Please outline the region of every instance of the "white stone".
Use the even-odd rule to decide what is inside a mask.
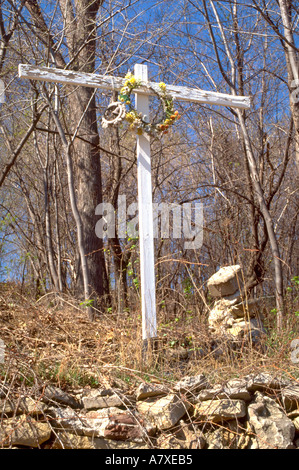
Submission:
[[[191,404],[181,399],[175,394],[170,394],[158,400],[148,400],[137,403],[137,409],[141,414],[147,418],[159,428],[162,429],[167,429],[171,427],[176,425],[180,419],[184,416],[191,406]]]
[[[53,423],[59,428],[81,436],[98,437],[119,440],[126,440],[139,442],[143,440],[144,435],[153,435],[156,429],[145,419],[142,420],[138,413],[120,409],[115,407],[111,407],[86,412],[76,412],[69,408],[65,409],[57,408],[52,408],[51,413],[54,418]],[[141,420],[144,423],[141,425]]]
[[[219,427],[218,429],[214,430],[208,432],[206,438],[208,446],[208,449],[238,449],[243,444],[244,447],[244,435],[242,432],[242,427],[235,421],[230,421],[223,427]]]
[[[222,399],[217,400],[208,400],[194,406],[194,410],[196,418],[196,421],[200,420],[213,422],[216,423],[220,422],[224,420],[228,420],[245,417],[246,413],[246,406],[244,400]]]
[[[286,449],[294,447],[293,442],[295,434],[295,427],[293,423],[286,415],[275,401],[269,397],[263,395],[259,392],[256,392],[254,402],[248,406],[248,411],[249,423],[254,429],[256,435],[256,439],[259,449]]]
[[[92,390],[90,393],[83,397],[82,396],[82,401],[84,408],[89,410],[94,409],[106,408],[113,407],[123,407],[128,404],[129,404],[129,400],[125,396],[120,393],[113,393],[103,396],[103,392],[100,390]]]
[[[247,384],[246,380],[242,379],[233,379],[229,381],[228,381],[226,385],[224,387],[224,391],[230,399],[238,399],[246,401],[248,401],[251,399],[251,395],[247,388]]]
[[[7,447],[13,445],[19,445],[31,447],[37,447],[49,439],[51,435],[51,428],[48,423],[41,423],[32,418],[29,419],[27,415],[21,415],[16,418],[10,418],[2,420],[0,431],[0,441],[2,446]]]
[[[299,416],[295,418],[294,417],[293,421],[294,427],[295,425],[296,434],[299,434]]]
[[[282,399],[284,406],[288,411],[293,410],[299,408],[299,383],[294,383],[288,384],[282,388]]]
[[[214,297],[220,297],[229,296],[235,294],[239,290],[242,285],[242,276],[240,275],[241,267],[240,265],[229,266],[223,267],[212,276],[208,279],[207,285],[211,295]]]
[[[54,449],[112,449],[116,450],[127,449],[133,450],[142,449],[147,449],[150,447],[143,443],[139,443],[128,441],[115,441],[108,439],[84,436],[80,436],[67,432],[57,432],[55,440],[52,447]]]
[[[181,380],[174,386],[174,390],[183,393],[189,393],[193,394],[209,386],[209,384],[204,374],[200,374],[196,376],[186,377],[185,377]]]
[[[284,390],[288,390],[287,386],[289,382],[279,376],[265,372],[262,372],[257,374],[251,374],[245,377],[247,384],[247,389],[252,392],[255,391],[263,391],[269,389],[280,389],[285,386]]]
[[[49,410],[53,416],[55,425],[65,430],[69,430],[80,435],[99,437],[103,437],[106,427],[110,422],[110,416],[120,412],[120,408],[105,408],[101,410],[91,411],[85,414],[80,413],[70,408],[55,408],[53,407]]]
[[[136,399],[138,400],[142,400],[151,397],[162,395],[167,395],[168,391],[166,387],[160,384],[148,383],[141,383],[138,388],[136,392]]]

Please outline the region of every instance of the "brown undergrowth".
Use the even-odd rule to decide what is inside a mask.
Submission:
[[[120,314],[109,313],[98,315],[94,323],[88,320],[86,311],[76,300],[51,294],[37,301],[23,296],[15,284],[2,284],[0,288],[0,338],[5,346],[5,360],[0,365],[1,381],[9,383],[10,378],[14,377],[14,384],[32,385],[36,383],[49,382],[66,389],[71,388],[107,386],[117,385],[128,390],[141,381],[166,383],[170,385],[187,375],[205,374],[211,383],[220,383],[235,377],[241,377],[262,370],[273,371],[298,379],[298,365],[292,361],[290,346],[293,339],[299,337],[298,318],[291,312],[287,313],[284,330],[277,334],[273,312],[265,320],[267,332],[260,348],[255,348],[248,344],[244,344],[234,351],[222,344],[220,355],[208,331],[206,315],[186,315],[183,311],[181,316],[176,312],[175,318],[165,315],[164,311],[158,312],[158,336],[155,349],[145,360],[142,353],[141,316],[140,311],[131,311]]]
[[[113,388],[120,389],[133,396],[137,386],[142,382],[160,383],[172,390],[174,384],[185,376],[192,376],[204,373],[210,384],[223,383],[230,379],[264,371],[299,380],[298,365],[292,360],[290,347],[292,340],[299,337],[298,319],[294,313],[294,305],[290,303],[283,331],[278,334],[275,325],[275,317],[271,311],[263,318],[267,331],[260,348],[253,348],[251,344],[242,344],[234,351],[230,345],[220,344],[221,350],[211,337],[207,327],[207,312],[198,313],[199,308],[185,307],[174,314],[164,308],[158,311],[158,336],[154,350],[148,352],[145,361],[141,331],[141,312],[136,309],[118,315],[109,308],[106,314],[98,313],[95,321],[90,323],[86,310],[75,299],[50,294],[38,300],[23,295],[17,284],[0,284],[0,339],[4,347],[4,360],[0,364],[0,399],[4,400],[4,406],[11,401],[18,403],[24,397],[31,397],[39,404],[47,384],[52,384],[67,392],[74,392],[89,388]],[[157,448],[164,443],[167,449],[168,438],[183,429],[181,422],[172,431],[151,439],[150,447]],[[230,446],[234,446],[234,440],[243,438],[249,430],[235,430],[228,427]],[[52,438],[41,447],[51,449],[56,433],[48,414],[38,419],[48,423],[52,430]],[[205,421],[201,428],[221,429],[225,431],[228,424],[221,425]]]

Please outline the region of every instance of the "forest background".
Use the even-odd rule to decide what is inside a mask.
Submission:
[[[114,237],[101,240],[94,231],[100,216],[94,213],[98,204],[105,201],[116,207],[119,196],[125,196],[128,205],[137,200],[136,163],[136,139],[126,126],[105,129],[101,128],[101,117],[114,94],[105,91],[24,80],[18,77],[18,64],[23,63],[124,77],[138,63],[148,64],[151,81],[251,97],[251,109],[243,110],[205,105],[175,103],[182,117],[167,134],[151,140],[153,192],[153,202],[180,204],[202,202],[204,211],[203,242],[201,249],[185,250],[184,240],[172,237],[155,239],[157,310],[165,325],[170,321],[190,323],[194,319],[203,317],[212,300],[205,283],[221,266],[241,264],[248,294],[255,296],[273,296],[276,302],[268,312],[271,328],[278,329],[298,323],[299,252],[298,247],[299,97],[299,61],[298,38],[299,2],[293,1],[149,1],[57,0],[53,1],[3,0],[0,4],[0,77],[5,86],[5,102],[0,105],[0,208],[1,282],[17,285],[22,295],[54,302],[56,297],[76,299],[78,308],[86,306],[80,257],[80,243],[88,262],[89,305],[100,316],[133,313],[140,316],[140,296],[138,239]],[[78,243],[78,226],[71,202],[72,193],[75,198],[82,235]],[[66,157],[72,160],[71,176]],[[290,339],[297,334],[292,325]]]

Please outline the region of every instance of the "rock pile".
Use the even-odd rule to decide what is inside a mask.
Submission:
[[[212,297],[221,299],[216,300],[213,307],[210,312],[208,321],[210,330],[213,336],[219,339],[224,337],[235,342],[241,341],[244,337],[249,340],[254,344],[258,343],[265,332],[263,326],[259,310],[262,299],[252,299],[242,298],[241,293],[243,282],[241,271],[241,266],[237,265],[223,267],[208,280],[207,286]]]
[[[259,373],[211,386],[203,373],[193,377],[186,377],[171,388],[160,384],[141,383],[133,393],[127,394],[118,389],[103,388],[75,391],[71,394],[49,385],[33,397],[28,396],[12,395],[5,387],[0,385],[0,404],[1,408],[0,431],[0,447],[29,448],[143,449],[224,449],[228,448],[269,449],[284,449],[299,448],[299,382],[276,377],[266,373]]]

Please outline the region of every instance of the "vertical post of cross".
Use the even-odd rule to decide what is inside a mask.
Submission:
[[[0,364],[4,363],[5,357],[5,347],[6,347],[4,342],[1,338],[0,340]]]
[[[3,81],[4,80],[0,80],[0,104],[5,103],[5,85]]]
[[[149,135],[145,133],[137,136],[137,167],[138,189],[139,230],[140,262],[142,321],[142,336],[145,350],[147,350],[149,341],[157,336],[156,317],[155,275],[154,264],[153,214],[152,199],[150,140]],[[149,119],[149,95],[142,95],[137,92],[135,96],[136,111]],[[134,70],[135,77],[146,83],[148,80],[147,66],[142,64],[136,64]]]

